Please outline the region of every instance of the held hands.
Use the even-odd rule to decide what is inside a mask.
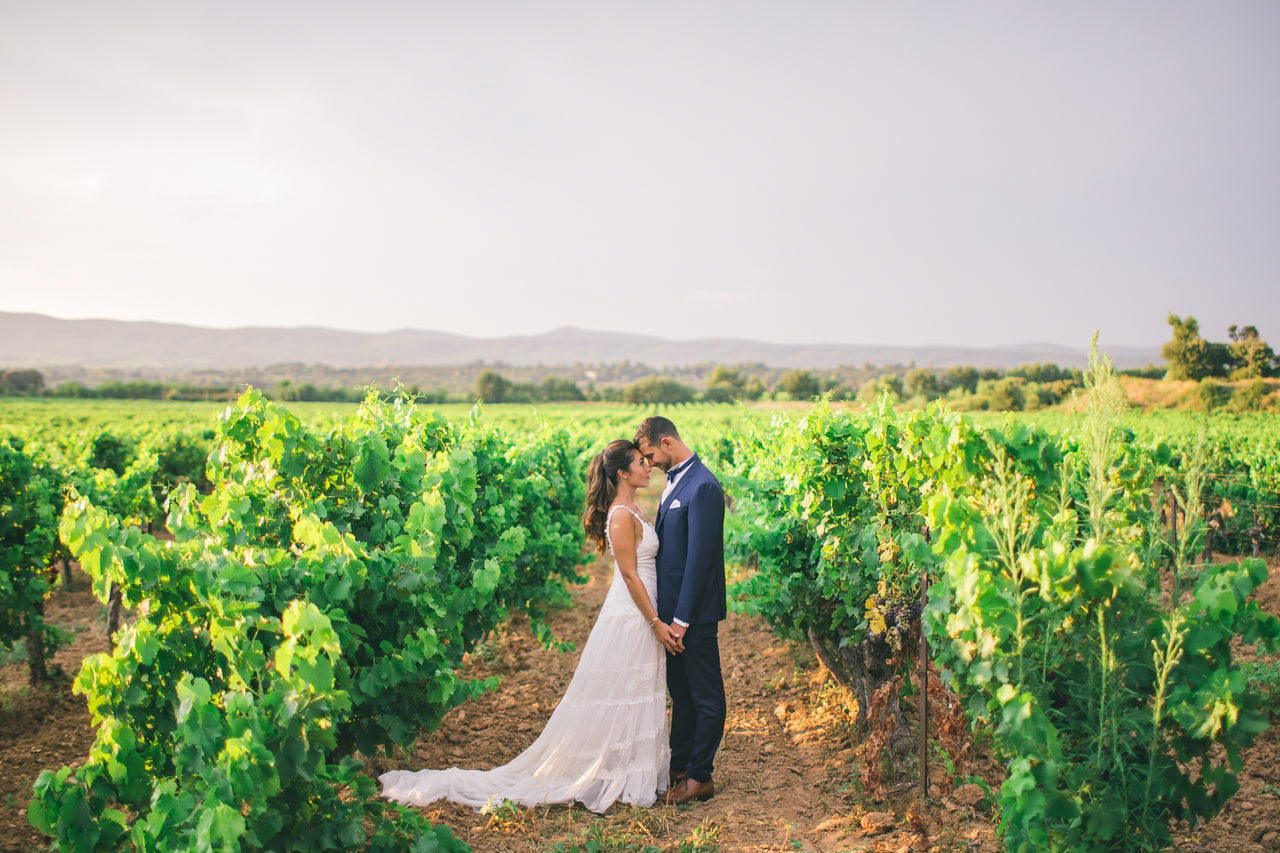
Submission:
[[[670,654],[678,654],[684,650],[682,639],[684,629],[676,625],[669,625],[655,619],[651,626],[654,630],[658,640]]]
[[[668,628],[670,635],[675,642],[680,652],[684,651],[683,637],[687,630],[687,626],[678,625],[674,621]]]

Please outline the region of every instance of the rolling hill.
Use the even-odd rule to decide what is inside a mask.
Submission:
[[[942,367],[958,364],[1005,368],[1033,362],[1053,362],[1063,366],[1084,366],[1087,349],[1040,343],[988,348],[949,346],[879,346],[827,343],[780,344],[732,338],[673,339],[565,327],[534,335],[482,338],[418,329],[400,329],[376,334],[315,327],[287,328],[253,327],[218,329],[157,322],[90,319],[67,320],[37,314],[0,312],[0,367],[53,367],[74,365],[89,368],[175,370],[260,367],[290,363],[317,364],[336,368],[487,363],[520,366],[618,363],[625,361],[659,367],[682,365],[760,363],[777,368],[827,369],[841,365],[896,364]],[[1117,367],[1136,367],[1161,360],[1157,347],[1106,347]]]

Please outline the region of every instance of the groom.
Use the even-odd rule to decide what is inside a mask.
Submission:
[[[671,749],[671,787],[666,796],[666,803],[711,799],[715,792],[712,774],[714,756],[722,739],[726,715],[726,704],[718,646],[718,622],[726,617],[723,521],[726,502],[719,482],[681,439],[672,421],[656,415],[641,422],[634,439],[642,455],[655,467],[666,470],[667,480],[655,522],[660,545],[657,556],[657,613],[662,620],[671,624],[671,633],[680,652],[667,656],[667,683],[672,702]]]

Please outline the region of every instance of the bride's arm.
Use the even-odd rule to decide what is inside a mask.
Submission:
[[[610,520],[609,534],[620,573],[637,608],[653,630],[659,642],[674,654],[679,650],[670,634],[668,625],[659,619],[648,593],[638,575],[637,564],[637,544],[644,531],[639,521],[628,512],[615,512]]]

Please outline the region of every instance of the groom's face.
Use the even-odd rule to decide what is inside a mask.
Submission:
[[[670,439],[665,437],[656,444],[651,444],[646,440],[642,440],[638,445],[640,452],[652,467],[658,468],[665,472],[671,467],[672,459],[669,446]]]

